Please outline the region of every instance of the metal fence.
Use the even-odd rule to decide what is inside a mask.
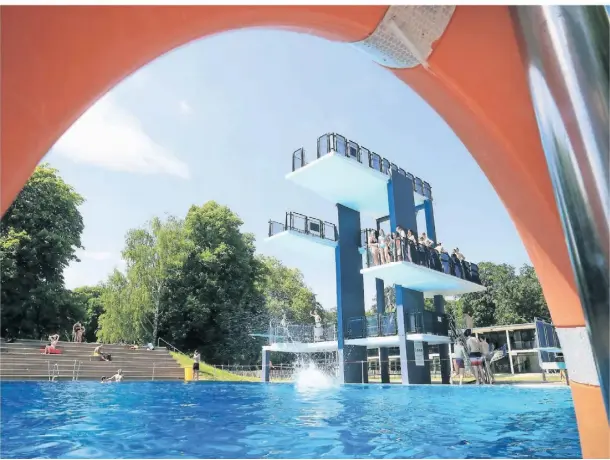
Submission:
[[[271,220],[269,222],[269,230],[268,234],[270,237],[281,232],[289,230],[330,241],[338,241],[338,233],[335,224],[294,212],[287,212],[284,223]]]

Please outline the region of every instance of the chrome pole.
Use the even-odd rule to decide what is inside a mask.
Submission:
[[[510,6],[513,23],[526,68],[528,81],[542,141],[584,314],[607,414],[610,372],[609,355],[609,215],[610,211],[609,180],[610,119],[609,112],[609,23],[607,11],[601,6]]]

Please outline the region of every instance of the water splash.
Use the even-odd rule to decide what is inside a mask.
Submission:
[[[339,384],[336,377],[329,375],[318,368],[314,362],[310,362],[301,366],[297,367],[293,375],[293,379],[298,390],[330,389],[339,386]]]

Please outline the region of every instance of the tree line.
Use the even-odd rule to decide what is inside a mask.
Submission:
[[[122,257],[126,264],[124,272],[116,269],[100,285],[80,287],[72,291],[65,288],[63,271],[76,257],[77,250],[82,249],[81,236],[84,226],[78,207],[84,202],[83,197],[61,179],[57,171],[45,163],[39,166],[3,218],[0,239],[0,261],[2,265],[2,335],[25,338],[43,338],[52,333],[60,333],[63,339],[69,339],[73,323],[80,320],[86,328],[85,340],[90,341],[139,343],[156,342],[159,337],[181,350],[189,351],[198,348],[207,362],[244,364],[259,361],[261,341],[249,334],[266,331],[271,317],[286,316],[290,322],[311,322],[310,313],[316,307],[324,320],[332,320],[333,312],[323,310],[299,270],[286,267],[276,259],[255,254],[254,236],[241,230],[243,223],[229,208],[212,201],[190,208],[185,217],[154,218],[143,227],[129,230],[126,234]]]
[[[288,321],[298,323],[311,322],[310,311],[317,308],[324,321],[336,322],[336,311],[323,310],[299,270],[286,267],[276,259],[256,254],[254,235],[242,231],[243,221],[227,207],[212,201],[191,207],[184,217],[154,218],[142,227],[128,230],[121,255],[126,264],[124,271],[116,269],[101,284],[68,290],[65,286],[64,271],[71,262],[78,262],[77,251],[83,248],[81,241],[84,224],[78,208],[85,199],[63,180],[56,169],[44,163],[37,168],[15,201],[2,218],[0,232],[1,294],[2,336],[39,339],[58,332],[68,341],[74,323],[80,321],[86,328],[85,340],[89,341],[139,343],[156,342],[159,337],[180,350],[189,351],[199,349],[204,360],[211,363],[251,364],[259,361],[262,340],[249,334],[265,332],[272,317],[278,318],[285,314]],[[534,268],[525,264],[518,272],[510,265],[484,262],[479,264],[480,281],[488,288],[485,292],[468,294],[447,303],[447,310],[461,317],[465,312],[472,317],[476,326],[528,322],[535,317],[550,318]],[[395,304],[394,289],[386,288],[386,304],[390,310]],[[431,300],[426,299],[426,308],[433,309]],[[366,313],[374,312],[374,304]]]

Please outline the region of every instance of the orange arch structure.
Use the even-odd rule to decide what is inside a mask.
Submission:
[[[309,33],[337,41],[358,42],[373,34],[389,8],[385,6],[285,6],[261,7],[246,6],[156,7],[6,7],[1,7],[2,75],[1,129],[2,133],[1,212],[5,212],[36,166],[52,145],[89,106],[126,76],[160,55],[192,40],[229,30],[250,27],[274,27]],[[434,43],[425,64],[391,71],[423,97],[445,119],[469,150],[494,187],[513,220],[539,276],[555,324],[559,329],[584,326],[585,322],[546,163],[522,61],[508,6],[458,6],[454,11],[442,35]],[[610,458],[608,425],[600,387],[572,381],[571,385],[583,453],[588,458]]]

